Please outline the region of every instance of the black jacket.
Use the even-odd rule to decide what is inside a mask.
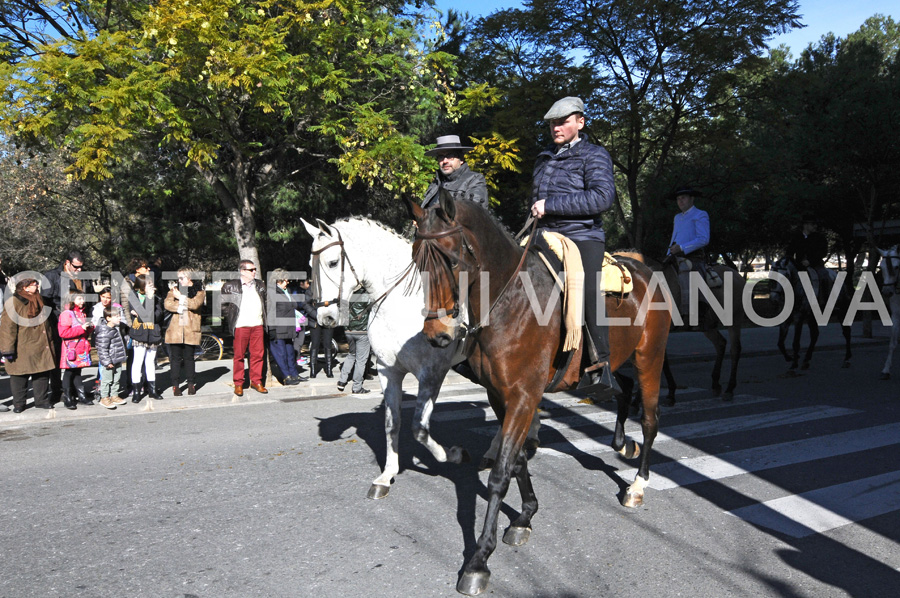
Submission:
[[[73,279],[68,276],[64,276],[64,265],[43,273],[49,283],[47,285],[41,284],[40,293],[44,301],[45,305],[52,307],[53,311],[53,317],[57,319],[61,313],[61,304],[67,294],[78,290]],[[68,287],[60,291],[64,280]]]
[[[437,205],[439,191],[443,188],[450,193],[455,201],[468,200],[487,208],[489,202],[486,182],[484,176],[471,170],[465,162],[458,169],[449,175],[444,175],[440,169],[426,191],[422,204],[423,209]]]
[[[136,341],[148,344],[158,344],[162,342],[163,334],[161,323],[163,311],[164,298],[156,296],[146,297],[142,305],[139,296],[133,292],[129,296],[130,310],[137,314],[128,314],[130,321],[129,336]]]
[[[230,333],[234,333],[235,325],[240,311],[240,307],[242,299],[242,283],[240,279],[230,280],[223,284],[221,291],[222,312],[228,326]],[[255,286],[261,300],[263,316],[263,327],[266,323],[267,292],[265,283],[258,279],[254,279]]]
[[[582,137],[580,141],[565,151],[556,154],[556,146],[543,151],[537,158],[534,171],[531,204],[543,199],[546,215],[538,223],[539,227],[563,234],[576,241],[585,240],[605,241],[605,236],[602,226],[601,214],[612,207],[615,197],[615,190],[612,161],[606,150]]]
[[[297,336],[295,310],[300,310],[302,305],[300,301],[296,300],[290,293],[274,286],[270,291],[272,293],[271,297],[274,304],[274,319],[270,318],[270,324],[268,327],[269,338],[287,340],[292,339]]]

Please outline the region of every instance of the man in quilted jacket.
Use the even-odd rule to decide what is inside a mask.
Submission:
[[[611,157],[605,149],[591,143],[581,132],[585,125],[584,102],[578,97],[566,97],[557,101],[543,117],[549,125],[553,146],[543,151],[537,158],[533,176],[531,213],[539,222],[539,229],[563,234],[574,242],[580,251],[585,274],[584,293],[586,325],[590,340],[586,347],[593,363],[587,369],[588,374],[580,386],[598,396],[615,394],[620,390],[609,368],[609,351],[608,328],[601,323],[606,315],[597,313],[599,277],[605,251],[605,236],[600,215],[614,206],[615,190]]]

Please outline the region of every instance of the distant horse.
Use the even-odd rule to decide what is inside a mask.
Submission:
[[[798,270],[792,261],[786,258],[782,258],[774,263],[773,270],[788,280],[790,286],[788,291],[777,278],[771,278],[770,297],[777,305],[783,306],[787,300],[787,293],[791,292],[794,300],[792,310],[788,318],[779,326],[778,347],[787,362],[791,363],[790,370],[803,369],[808,369],[819,335],[819,327],[814,311],[821,313],[833,303],[834,310],[840,317],[845,314],[850,305],[851,295],[845,284],[835,289],[836,278],[832,278],[828,281],[819,281],[818,288],[809,281],[810,287],[804,285]],[[842,368],[850,367],[851,351],[851,328],[841,324],[843,334],[845,338],[845,355]],[[809,328],[810,342],[801,365],[799,359],[802,329],[805,324]],[[784,344],[790,325],[794,325],[794,332],[792,354],[788,353]]]
[[[369,313],[368,331],[371,347],[377,361],[379,378],[384,392],[387,450],[384,470],[373,482],[368,493],[368,498],[379,499],[388,495],[392,480],[399,472],[399,434],[401,423],[402,381],[410,372],[419,382],[413,425],[414,437],[426,447],[439,462],[461,463],[470,460],[467,452],[456,445],[447,450],[430,436],[429,421],[443,381],[451,366],[458,344],[454,342],[442,348],[434,348],[422,332],[424,299],[418,273],[411,267],[409,242],[376,222],[362,218],[340,220],[329,226],[320,220],[317,227],[303,220],[305,228],[313,238],[311,265],[317,299],[329,301],[329,306],[319,308],[319,324],[330,327],[347,324],[347,305],[352,294],[361,283],[373,298],[378,300]],[[399,280],[408,271],[407,280]]]
[[[710,341],[716,349],[716,357],[712,373],[712,389],[716,397],[720,395],[727,401],[733,398],[737,380],[738,365],[742,351],[741,336],[742,327],[746,319],[742,301],[745,284],[744,280],[736,270],[720,264],[708,265],[709,270],[716,272],[724,284],[712,290],[716,302],[725,309],[731,310],[721,316],[712,308],[701,310],[698,317],[696,329],[702,332]],[[672,263],[662,263],[649,258],[640,258],[653,270],[664,274],[672,299],[673,309],[680,309],[682,294],[676,265]],[[667,405],[674,405],[677,385],[667,355],[663,370],[668,386]],[[730,347],[730,376],[723,395],[720,380],[726,347]],[[684,327],[689,326],[690,322],[688,315],[682,315]],[[728,342],[718,329],[723,327],[728,333]],[[630,252],[623,255],[638,257]],[[726,296],[730,297],[732,301],[725,301]]]
[[[427,279],[425,334],[435,346],[448,346],[465,335],[471,347],[469,363],[486,389],[491,406],[502,423],[500,449],[488,478],[488,507],[477,548],[464,567],[456,589],[466,595],[480,594],[487,586],[490,574],[487,562],[496,545],[499,510],[514,474],[522,500],[521,513],[504,534],[503,542],[517,546],[528,542],[531,520],[538,507],[523,447],[533,414],[544,393],[574,388],[580,378],[581,350],[562,352],[565,335],[558,291],[553,278],[537,255],[523,249],[486,210],[470,202],[457,202],[442,193],[439,206],[428,210],[407,202],[418,227],[412,252],[417,266]],[[642,263],[624,256],[621,260],[631,272],[634,290],[625,296],[606,295],[606,316],[626,320],[626,325],[610,325],[611,366],[614,371],[631,358],[635,366],[642,393],[644,450],[635,480],[626,490],[622,504],[631,507],[641,505],[649,476],[649,459],[658,428],[658,399],[660,378],[670,322],[668,309],[641,310],[644,300],[665,304],[664,292],[650,285],[652,272]],[[620,395],[612,447],[629,459],[640,455],[640,447],[625,437],[624,426],[630,408],[626,400]],[[464,326],[459,315],[464,298],[470,324]]]
[[[893,353],[898,343],[898,337],[900,337],[900,245],[896,245],[888,249],[877,249],[882,256],[879,264],[883,280],[882,293],[890,309],[892,324],[890,342],[887,357],[879,379],[886,380],[890,379],[890,374]]]

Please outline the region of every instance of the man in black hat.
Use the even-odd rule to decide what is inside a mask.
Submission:
[[[424,209],[437,205],[438,196],[441,189],[448,191],[455,201],[464,200],[472,201],[486,208],[488,207],[488,197],[487,188],[484,176],[471,170],[465,162],[464,156],[472,147],[461,145],[460,139],[457,135],[438,136],[436,147],[425,152],[427,156],[433,156],[438,160],[439,168],[434,179],[429,186],[421,204]]]
[[[825,266],[824,261],[828,254],[828,243],[826,237],[818,231],[818,220],[814,214],[808,213],[803,215],[801,228],[792,237],[786,251],[787,258],[792,261],[799,271],[808,271],[814,290],[821,292],[820,283],[827,285],[831,279]]]
[[[544,117],[549,127],[553,145],[539,154],[534,167],[531,214],[539,220],[539,231],[545,230],[559,233],[569,238],[579,249],[584,271],[584,301],[586,324],[590,339],[584,347],[593,362],[587,369],[587,375],[579,387],[601,398],[621,391],[609,367],[609,328],[603,324],[605,314],[596,313],[600,293],[598,281],[605,252],[605,236],[600,215],[612,207],[615,197],[612,161],[607,151],[580,134],[585,125],[584,102],[578,97],[566,97],[554,103]]]

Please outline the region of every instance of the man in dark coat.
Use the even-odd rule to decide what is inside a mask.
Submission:
[[[455,201],[466,200],[474,202],[486,208],[489,202],[486,184],[484,176],[471,170],[465,162],[465,153],[474,148],[462,145],[458,136],[454,135],[448,135],[437,138],[436,147],[425,152],[427,156],[434,156],[437,160],[440,168],[426,191],[422,204],[423,209],[437,205],[439,191],[443,189],[450,193]]]
[[[49,317],[53,337],[54,347],[56,355],[60,355],[62,342],[58,334],[57,324],[61,311],[62,304],[68,294],[72,292],[85,292],[83,281],[78,278],[84,266],[84,258],[81,252],[73,250],[67,254],[66,258],[60,266],[43,274],[46,280],[41,286],[40,293],[44,304],[52,308]],[[51,373],[50,380],[51,387],[50,396],[50,403],[57,403],[62,395],[61,376],[59,368],[55,368]]]
[[[803,214],[801,228],[792,237],[787,248],[786,255],[794,264],[798,270],[808,272],[814,289],[821,295],[823,290],[829,293],[831,279],[825,266],[824,261],[828,254],[828,240],[818,229],[818,220],[814,214]]]
[[[605,234],[602,227],[601,214],[612,207],[615,197],[612,161],[607,150],[591,143],[579,133],[585,127],[584,102],[578,97],[566,97],[556,102],[543,117],[549,125],[553,146],[539,154],[534,168],[531,215],[539,219],[539,229],[563,234],[574,242],[580,251],[584,270],[584,295],[586,326],[591,340],[585,344],[593,363],[588,368],[589,377],[584,381],[582,387],[604,395],[621,392],[609,368],[609,351],[608,328],[600,323],[600,314],[596,313],[599,292],[598,283],[605,251]]]

